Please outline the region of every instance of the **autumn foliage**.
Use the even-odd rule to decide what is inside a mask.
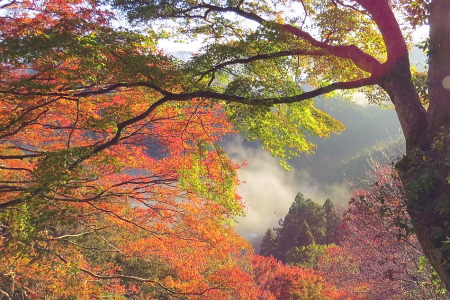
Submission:
[[[410,219],[406,211],[405,197],[401,182],[392,164],[384,164],[374,161],[372,165],[372,170],[368,173],[371,183],[365,187],[355,189],[344,217],[344,222],[341,228],[341,239],[338,246],[334,245],[327,248],[319,261],[319,272],[338,287],[347,290],[353,298],[370,299],[444,299],[448,297],[436,274],[425,258],[415,235],[412,230]]]
[[[350,299],[345,291],[340,291],[330,284],[325,282],[324,278],[317,274],[311,269],[305,269],[295,266],[285,265],[281,262],[271,257],[256,256],[253,257],[252,263],[254,270],[254,275],[255,281],[260,289],[259,294],[257,299],[278,300],[287,299],[312,299]]]
[[[151,41],[125,31],[111,29],[112,14],[87,1],[12,1],[3,5],[1,38],[0,163],[0,291],[4,297],[25,297],[36,299],[86,299],[121,296],[136,299],[152,299],[165,295],[169,297],[207,297],[211,299],[252,299],[252,282],[244,261],[251,252],[250,245],[234,233],[231,226],[233,217],[242,213],[242,206],[235,192],[237,166],[226,157],[218,145],[223,135],[233,132],[220,105],[196,99],[186,102],[167,102],[157,90],[129,85],[129,79],[144,81],[153,75],[176,91],[178,84],[171,75],[170,63],[153,47],[149,47]]]
[[[75,0],[69,1],[46,0],[42,1],[9,1],[1,4],[0,69],[0,190],[0,299],[98,299],[107,297],[130,299],[262,299],[312,298],[339,299],[340,293],[312,271],[288,267],[276,261],[253,256],[251,246],[233,231],[234,218],[243,213],[243,204],[235,193],[237,165],[230,161],[220,146],[223,136],[234,132],[222,103],[189,94],[190,85],[174,65],[174,59],[158,50],[151,35],[143,35],[113,26],[115,15],[92,1]]]
[[[235,191],[238,165],[230,160],[221,148],[222,138],[238,129],[249,139],[261,139],[263,146],[284,161],[300,151],[308,152],[314,146],[306,137],[312,135],[324,137],[343,129],[341,124],[314,107],[311,94],[305,93],[299,98],[274,98],[280,91],[292,95],[303,91],[286,72],[268,72],[281,66],[281,62],[259,63],[245,72],[259,74],[268,85],[265,89],[240,84],[248,79],[237,76],[238,63],[219,64],[226,52],[211,48],[212,53],[197,57],[196,66],[178,63],[177,59],[157,49],[157,32],[145,32],[119,27],[120,19],[109,7],[90,0],[51,1],[7,0],[0,3],[0,299],[249,299],[349,299],[357,294],[339,290],[316,271],[285,265],[271,257],[254,256],[250,245],[233,231],[234,218],[243,214],[244,207]],[[336,286],[350,288],[338,281],[342,269],[336,270],[335,266],[344,266],[350,275],[358,271],[342,259],[344,254],[358,248],[363,253],[376,253],[362,248],[367,241],[391,242],[391,236],[384,236],[378,240],[371,237],[355,246],[351,239],[341,246],[328,247],[319,265]],[[389,268],[374,279],[365,277],[353,286],[364,292],[372,289],[376,282],[393,278],[395,269]],[[256,38],[250,45],[251,49],[279,48]],[[390,253],[388,265],[397,264],[398,242]],[[361,228],[359,215],[355,213],[352,228],[367,235]],[[216,82],[216,71],[227,83],[226,88]],[[228,77],[217,71],[228,66],[231,71]],[[363,267],[365,263],[351,256],[356,266]],[[315,64],[325,70],[325,63]],[[320,57],[326,53],[314,50]]]

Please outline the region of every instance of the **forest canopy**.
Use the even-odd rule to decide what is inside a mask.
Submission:
[[[310,136],[327,137],[344,129],[342,124],[314,106],[313,97],[364,91],[369,102],[391,101],[396,110],[406,141],[406,155],[396,166],[406,195],[405,206],[421,248],[446,287],[450,289],[449,206],[450,192],[448,158],[450,121],[449,90],[445,83],[450,75],[448,1],[443,0],[269,1],[170,1],[6,0],[0,2],[0,95],[0,174],[0,213],[1,255],[2,297],[14,295],[69,294],[82,282],[90,282],[83,292],[86,298],[109,294],[136,297],[145,290],[149,297],[199,297],[208,293],[219,299],[254,298],[260,291],[251,289],[254,280],[269,287],[268,278],[249,275],[250,262],[248,245],[232,231],[233,220],[244,212],[242,202],[235,192],[237,164],[231,161],[221,147],[223,136],[237,131],[249,140],[257,140],[285,166],[291,157],[314,150]],[[408,49],[412,29],[426,23],[430,26],[429,39],[422,45],[428,54],[428,73],[419,73],[410,67]],[[186,62],[158,49],[159,40],[167,37],[189,41],[200,37],[204,42],[203,48]],[[289,272],[305,275],[298,269],[285,269],[273,261],[253,262],[258,267],[279,272],[284,279]],[[49,281],[34,281],[49,271],[57,278],[70,278],[62,288]],[[205,255],[198,265],[187,265],[186,261],[194,262],[194,249],[202,249]],[[274,288],[269,291],[274,298],[284,292]],[[288,279],[286,291],[298,293]],[[331,288],[322,290],[326,294],[337,292]],[[144,269],[129,267],[136,264]]]

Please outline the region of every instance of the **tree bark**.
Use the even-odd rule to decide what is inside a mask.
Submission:
[[[449,173],[448,160],[450,145],[448,137],[437,140],[438,148],[432,148],[429,150],[423,150],[419,148],[409,151],[401,161],[396,166],[402,180],[407,199],[406,206],[419,242],[424,253],[436,271],[449,292],[450,290],[450,205],[449,201],[450,187],[448,180]]]
[[[449,292],[450,290],[450,245],[448,244],[450,235],[450,205],[449,201],[450,187],[448,183],[449,169],[450,138],[446,137],[444,132],[437,131],[435,127],[429,125],[428,112],[416,108],[418,101],[418,95],[410,80],[404,75],[406,70],[399,68],[391,71],[384,80],[382,86],[387,92],[395,105],[400,120],[413,119],[413,115],[404,117],[405,113],[415,114],[415,123],[407,125],[408,131],[404,131],[406,142],[406,155],[396,166],[401,178],[407,199],[406,205],[415,233],[423,251]]]
[[[449,136],[450,124],[450,0],[433,0],[429,9],[430,34],[428,87],[429,93],[429,107],[427,113],[427,119],[420,134],[421,138],[413,144],[416,150],[409,151],[403,161],[399,163],[399,168],[408,198],[407,208],[414,226],[417,236],[425,255],[428,258],[448,290],[450,290],[450,194],[449,176],[450,156],[450,140]]]
[[[398,117],[402,126],[406,141],[406,155],[396,166],[402,180],[407,199],[407,208],[413,227],[423,251],[446,287],[450,292],[450,187],[449,183],[450,145],[450,0],[433,0],[430,9],[430,22],[429,83],[429,108],[425,110],[411,81],[411,75],[406,47],[398,25],[392,13],[386,6],[386,1],[361,0],[362,5],[371,13],[383,36],[388,54],[388,60],[384,65],[380,85],[387,92],[395,106]]]
[[[430,133],[436,133],[443,129],[448,129],[450,122],[450,0],[433,0],[429,9],[430,14],[429,21],[430,27],[429,66],[428,81],[429,99],[428,120]]]

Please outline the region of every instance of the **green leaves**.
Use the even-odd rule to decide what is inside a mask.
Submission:
[[[308,140],[308,136],[315,136],[326,137],[333,133],[337,133],[344,128],[342,124],[323,112],[314,107],[312,101],[307,101],[299,103],[276,105],[272,107],[266,106],[246,106],[239,104],[231,104],[226,107],[227,113],[231,121],[242,134],[249,140],[260,140],[264,149],[268,150],[271,154],[279,159],[281,165],[288,169],[287,160],[302,153],[311,153],[315,146],[312,142]]]

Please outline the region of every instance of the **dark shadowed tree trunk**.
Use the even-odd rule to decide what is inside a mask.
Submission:
[[[370,13],[377,24],[385,42],[388,58],[386,62],[373,74],[379,76],[378,83],[388,94],[396,109],[406,140],[406,155],[397,165],[408,198],[407,206],[416,234],[424,253],[434,267],[447,288],[450,289],[450,205],[449,200],[450,190],[448,169],[450,156],[449,120],[450,116],[450,76],[450,50],[450,0],[432,0],[429,19],[430,27],[429,69],[428,87],[429,95],[429,106],[427,111],[421,102],[416,89],[412,83],[407,47],[399,26],[389,6],[387,1],[360,0],[359,3]]]
[[[449,175],[450,143],[449,131],[450,109],[450,39],[450,0],[433,0],[430,7],[430,17],[429,80],[428,86],[429,96],[429,106],[427,111],[423,109],[416,91],[411,83],[409,67],[406,55],[406,47],[402,50],[397,42],[404,39],[394,37],[395,33],[384,34],[387,45],[393,44],[389,68],[382,80],[381,86],[386,90],[395,106],[405,134],[407,150],[406,155],[397,165],[408,198],[407,206],[417,237],[424,252],[449,290],[450,288],[450,205],[449,198],[450,194]]]

